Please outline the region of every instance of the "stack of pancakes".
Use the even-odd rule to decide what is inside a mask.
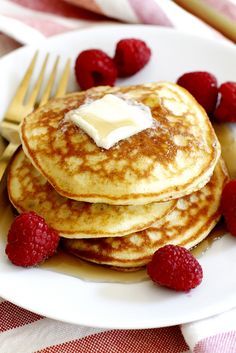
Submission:
[[[21,128],[22,149],[17,152],[9,168],[8,181],[8,191],[11,202],[19,212],[32,210],[44,217],[48,224],[56,230],[62,238],[62,246],[68,251],[85,260],[122,269],[133,270],[148,263],[156,249],[167,244],[175,244],[190,248],[202,241],[216,224],[220,216],[219,207],[222,190],[227,178],[227,174],[224,163],[220,157],[220,146],[210,122],[204,110],[186,90],[174,84],[164,82],[125,87],[97,87],[84,92],[74,93],[55,100],[40,108],[24,119]],[[98,147],[92,139],[77,126],[64,117],[67,112],[78,107],[86,101],[98,99],[109,93],[116,94],[127,99],[140,102],[150,107],[154,121],[152,127],[121,141],[107,151]]]

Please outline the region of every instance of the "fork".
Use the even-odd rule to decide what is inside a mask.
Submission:
[[[43,79],[49,56],[49,54],[47,54],[41,68],[41,70],[34,86],[27,100],[26,101],[26,96],[34,69],[38,54],[38,50],[34,55],[30,64],[18,88],[16,93],[11,102],[0,125],[1,135],[9,142],[2,155],[0,158],[0,182],[11,159],[11,158],[21,143],[19,136],[19,125],[22,119],[33,111],[36,105],[38,95],[43,83]],[[56,76],[57,69],[60,58],[58,56],[54,64],[45,88],[42,93],[41,98],[37,106],[41,106],[48,102]],[[70,59],[68,59],[66,63],[58,84],[56,90],[54,97],[62,97],[66,92],[70,70]]]

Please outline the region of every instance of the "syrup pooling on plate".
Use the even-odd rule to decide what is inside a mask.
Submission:
[[[40,265],[41,268],[52,271],[75,277],[86,281],[97,282],[120,283],[131,283],[140,282],[148,279],[147,273],[145,268],[141,268],[134,272],[125,271],[121,271],[117,270],[111,268],[90,263],[79,259],[74,256],[67,253],[60,249],[57,254]]]
[[[210,248],[214,243],[216,241],[223,237],[227,232],[227,230],[224,222],[221,220],[210,233],[204,240],[197,245],[191,249],[191,253],[196,257],[198,258],[205,254],[206,251],[210,249]]]

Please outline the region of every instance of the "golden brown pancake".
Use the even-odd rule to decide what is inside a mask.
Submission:
[[[101,204],[94,204],[76,201],[63,197],[56,192],[51,185],[32,165],[22,150],[19,150],[15,156],[10,166],[8,176],[8,189],[9,197],[12,203],[19,212],[30,211],[34,211],[46,219],[48,224],[59,232],[59,236],[71,238],[90,238],[123,236],[148,227],[159,220],[174,208],[176,201],[170,201],[162,203],[154,203],[146,205],[126,206],[120,206]]]
[[[220,146],[213,129],[204,110],[186,90],[172,83],[163,82],[124,87],[97,87],[84,92],[74,93],[59,99],[53,100],[37,110],[24,119],[21,128],[21,137],[24,151],[34,165],[61,195],[72,199],[94,203],[101,203],[123,205],[145,204],[179,198],[203,187],[210,179],[220,154]],[[76,125],[64,119],[65,113],[78,107],[89,100],[98,99],[109,93],[118,94],[127,99],[140,102],[150,107],[154,121],[152,127],[121,141],[108,150],[97,147],[94,141]]]
[[[219,208],[222,189],[228,178],[227,172],[225,168],[224,162],[220,160],[209,183],[202,189],[190,195],[184,197],[178,200],[177,205],[168,215],[163,218],[161,223],[152,225],[150,228],[124,237],[80,240],[64,240],[63,245],[66,250],[82,259],[100,264],[114,266],[118,269],[123,267],[126,268],[133,268],[145,265],[149,262],[152,256],[157,249],[167,244],[172,244],[182,246],[189,249],[201,242],[209,233],[218,221],[220,216]]]

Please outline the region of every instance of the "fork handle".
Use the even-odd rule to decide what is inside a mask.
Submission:
[[[18,144],[9,143],[3,153],[0,158],[0,182],[8,165],[13,155],[19,146]]]

